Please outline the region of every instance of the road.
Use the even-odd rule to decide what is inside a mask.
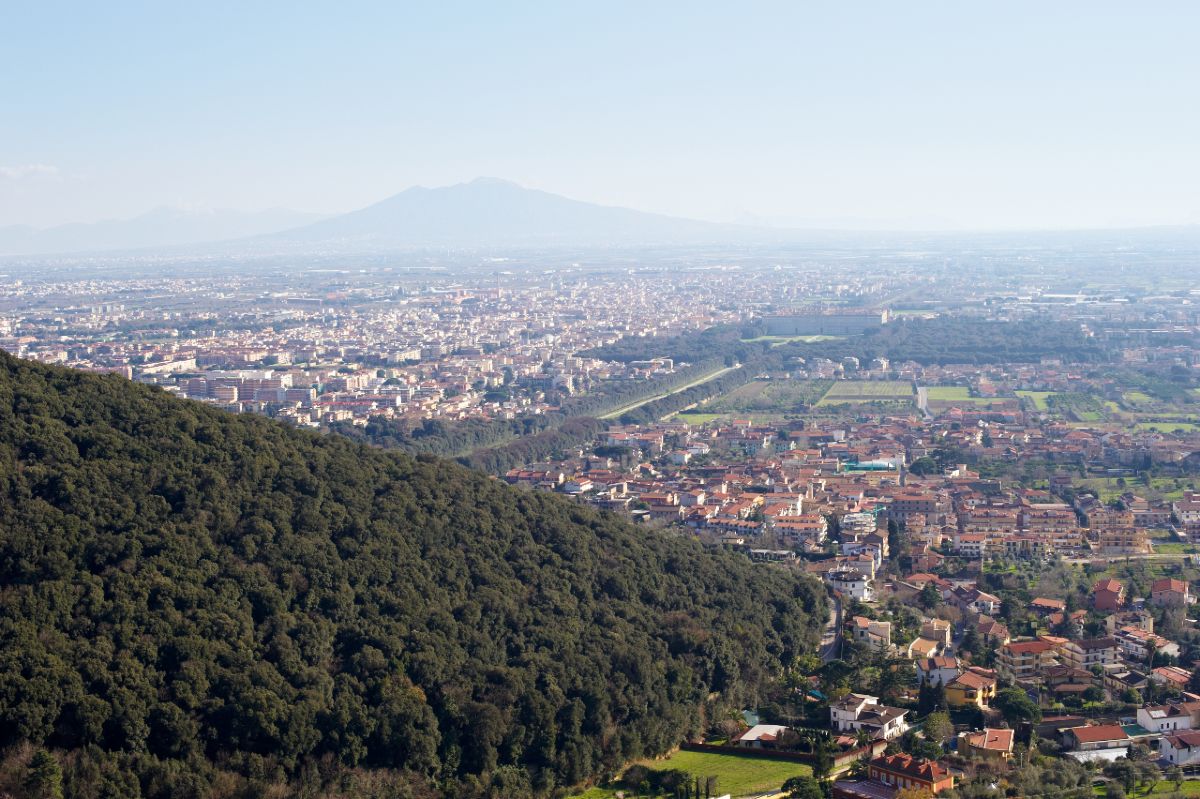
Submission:
[[[842,606],[839,597],[831,596],[830,614],[823,633],[820,651],[820,657],[823,662],[828,662],[837,658],[839,654],[841,633],[843,627]]]
[[[926,419],[932,418],[932,414],[928,410],[928,388],[918,386],[917,389],[917,401],[916,399],[917,408],[922,412]]]
[[[601,419],[612,419],[646,404],[683,391],[695,386],[705,383],[735,369],[740,368],[741,364],[734,364],[733,366],[720,369],[674,390],[624,406],[599,417]]]

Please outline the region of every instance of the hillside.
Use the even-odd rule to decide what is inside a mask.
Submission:
[[[687,540],[651,533],[553,496],[519,491],[449,462],[384,453],[335,436],[296,431],[262,418],[231,415],[116,378],[34,365],[0,353],[0,744],[0,790],[31,797],[29,776],[61,768],[66,797],[330,796],[539,796],[612,770],[623,761],[664,750],[726,708],[736,707],[778,663],[812,648],[824,617],[824,594],[817,583],[731,556],[708,554]]]

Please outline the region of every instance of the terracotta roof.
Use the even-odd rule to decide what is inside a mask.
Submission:
[[[972,747],[989,750],[1011,752],[1013,744],[1014,729],[997,729],[985,728],[982,732],[970,734],[966,738]]]
[[[1094,725],[1073,728],[1069,730],[1080,744],[1123,740],[1127,740],[1128,736],[1120,725]]]
[[[936,762],[910,756],[902,753],[882,756],[869,761],[869,766],[894,773],[916,778],[925,781],[936,782],[950,776],[950,772]]]

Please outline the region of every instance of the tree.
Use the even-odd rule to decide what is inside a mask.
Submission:
[[[928,582],[922,588],[918,596],[918,603],[924,610],[932,610],[938,607],[942,602],[941,592],[934,583]]]
[[[1175,791],[1179,791],[1181,786],[1185,779],[1183,771],[1179,766],[1175,765],[1168,769],[1165,774],[1166,779],[1173,783]]]
[[[38,749],[31,758],[28,768],[28,773],[25,780],[25,785],[32,794],[39,799],[62,799],[63,795],[62,786],[62,771],[57,759],[49,752],[44,749]]]
[[[1011,725],[1026,721],[1037,722],[1041,720],[1041,710],[1029,697],[1024,691],[1018,688],[1006,688],[997,692],[993,705]]]
[[[899,790],[894,796],[894,799],[931,799],[932,795],[928,790],[922,788],[910,787]]]
[[[941,711],[928,714],[921,728],[926,739],[940,744],[952,736],[954,728],[948,713]]]
[[[826,795],[819,780],[808,776],[799,776],[788,779],[781,788],[788,794],[788,799],[825,799]]]

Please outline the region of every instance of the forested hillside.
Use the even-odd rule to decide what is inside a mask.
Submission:
[[[453,797],[547,795],[674,744],[724,708],[738,706],[762,678],[814,644],[824,617],[824,593],[814,581],[643,530],[562,499],[513,489],[450,462],[378,451],[337,436],[296,431],[259,417],[230,415],[119,379],[40,366],[0,355],[0,790],[18,797],[51,795],[59,781],[66,797],[240,797],[244,796]]]

